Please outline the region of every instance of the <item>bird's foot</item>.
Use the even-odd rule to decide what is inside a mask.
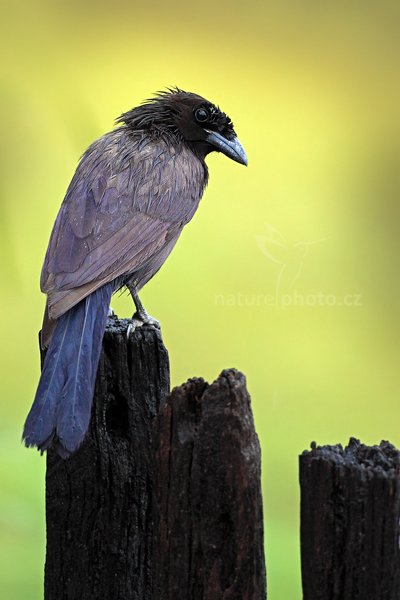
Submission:
[[[115,315],[115,313],[111,306],[110,306],[108,310],[108,317],[111,317]]]
[[[157,329],[161,329],[161,325],[159,321],[153,317],[148,314],[148,313],[144,311],[139,313],[137,312],[133,315],[132,320],[127,329],[127,338],[137,329],[145,324],[147,324],[157,328]]]
[[[156,319],[150,315],[143,309],[141,311],[137,310],[134,314],[132,318],[135,321],[137,321],[141,324],[138,326],[142,326],[143,324],[147,324],[155,327],[159,329],[161,328],[160,322]]]

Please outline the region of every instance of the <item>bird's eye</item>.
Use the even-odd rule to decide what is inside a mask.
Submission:
[[[209,118],[209,112],[205,107],[196,109],[194,114],[195,118],[199,123],[203,123],[207,121]]]

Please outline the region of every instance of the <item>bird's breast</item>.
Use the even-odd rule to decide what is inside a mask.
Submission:
[[[183,226],[192,218],[197,208],[205,187],[206,179],[204,166],[189,148],[169,146],[166,143],[154,143],[146,144],[138,153],[132,155],[129,176],[131,183],[133,208],[158,219],[172,223],[180,222]]]

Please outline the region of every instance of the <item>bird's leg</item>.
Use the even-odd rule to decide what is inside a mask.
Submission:
[[[127,286],[130,292],[132,297],[135,304],[136,310],[132,318],[132,323],[128,326],[127,335],[129,336],[137,327],[141,327],[143,324],[148,324],[160,328],[160,322],[148,314],[140,300],[138,294],[134,285],[129,283]]]
[[[148,314],[140,300],[138,295],[136,291],[130,290],[136,307],[136,311],[134,315],[133,314],[133,319],[141,320],[142,324],[146,323],[160,328],[160,322],[156,319]]]

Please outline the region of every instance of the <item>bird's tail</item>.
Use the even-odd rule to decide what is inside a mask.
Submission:
[[[41,376],[34,401],[25,423],[23,435],[26,446],[36,446],[43,452],[54,442],[61,456],[66,457],[82,443],[89,426],[96,375],[111,296],[114,286],[110,283],[95,291],[68,311],[58,319],[45,359]]]

